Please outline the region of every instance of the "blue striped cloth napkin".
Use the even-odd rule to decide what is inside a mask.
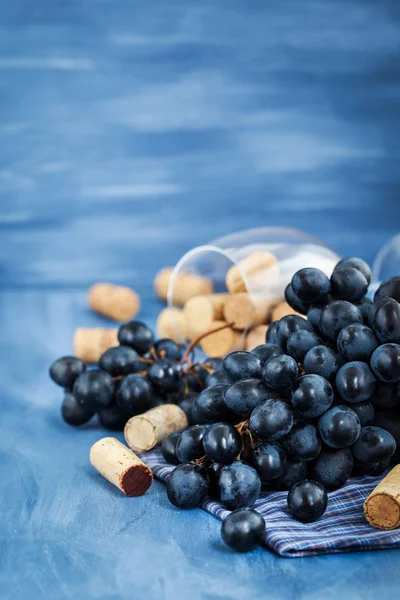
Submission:
[[[271,492],[263,493],[253,506],[264,518],[266,523],[266,546],[282,556],[295,557],[344,552],[396,548],[400,547],[400,529],[389,531],[382,531],[369,526],[364,516],[363,505],[365,499],[382,478],[365,476],[360,478],[352,478],[344,487],[329,494],[328,508],[323,516],[316,522],[309,524],[303,524],[290,517],[287,508],[287,492]],[[154,475],[165,482],[174,467],[164,461],[159,449],[140,455],[153,471]],[[222,520],[230,513],[220,503],[210,498],[203,503],[202,508]]]

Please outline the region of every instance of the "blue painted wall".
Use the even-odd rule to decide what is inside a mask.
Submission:
[[[279,559],[261,549],[247,556],[232,555],[219,542],[219,522],[199,510],[183,513],[168,506],[162,485],[157,482],[143,499],[125,499],[99,479],[88,464],[88,449],[101,434],[95,425],[76,433],[59,422],[59,394],[47,379],[47,366],[56,356],[70,351],[74,327],[104,323],[84,306],[87,283],[100,279],[132,283],[144,299],[143,318],[153,323],[159,307],[151,292],[151,281],[159,266],[174,263],[189,248],[234,230],[263,225],[289,225],[317,234],[343,254],[358,254],[371,261],[382,244],[399,230],[400,81],[399,76],[400,3],[393,1],[337,0],[265,2],[172,0],[164,3],[115,0],[42,0],[36,3],[16,0],[0,4],[0,406],[0,595],[3,600],[91,598],[96,599],[262,599],[377,598],[390,598],[398,589],[400,578],[398,551],[296,560]]]

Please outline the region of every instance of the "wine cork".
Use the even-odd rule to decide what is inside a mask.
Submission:
[[[188,427],[188,420],[186,415],[180,407],[174,404],[164,404],[149,410],[141,415],[135,416],[128,420],[125,426],[124,432],[125,440],[130,447],[137,451],[149,451],[162,441],[168,434],[174,431],[180,431]]]
[[[139,297],[135,291],[129,288],[107,283],[97,283],[89,288],[88,299],[89,306],[96,312],[116,321],[128,321],[132,319],[138,314],[140,307],[140,301]]]
[[[234,323],[234,328],[241,330],[248,329],[258,325],[265,324],[270,320],[273,304],[264,298],[250,296],[246,293],[231,294],[226,301],[223,310],[225,321]]]
[[[108,349],[119,345],[118,338],[118,328],[77,328],[74,334],[74,352],[75,356],[90,364],[94,364],[98,362],[102,354]]]
[[[157,319],[156,328],[160,338],[169,338],[179,342],[181,342],[187,338],[186,328],[186,319],[182,309],[174,307],[167,307],[160,312]]]
[[[272,313],[271,322],[279,320],[284,317],[292,314],[299,315],[305,318],[304,315],[301,315],[292,308],[290,306],[287,302],[282,302],[279,304],[273,309]]]
[[[249,352],[258,346],[266,343],[266,333],[269,325],[259,325],[250,331],[246,339],[245,350]]]
[[[277,258],[269,252],[265,251],[259,251],[251,254],[234,265],[229,269],[226,275],[226,287],[231,293],[246,292],[247,290],[246,282],[241,275],[243,274],[251,290],[257,289],[262,290],[268,285],[268,281],[276,278],[279,273],[279,264]]]
[[[224,304],[230,296],[229,294],[212,294],[193,297],[185,303],[183,311],[186,321],[186,333],[189,340],[193,339],[208,329],[214,321],[223,319]]]
[[[201,295],[213,294],[213,285],[210,279],[196,274],[182,272],[176,277],[173,294],[172,302],[178,306],[182,306],[191,298]],[[154,282],[154,288],[158,297],[164,300],[167,300],[169,284],[172,276],[173,271],[173,267],[168,267],[159,271],[156,276]]]
[[[152,472],[149,467],[145,464],[130,450],[115,438],[111,437],[105,437],[96,442],[91,448],[90,453],[90,461],[93,467],[106,479],[121,490],[126,495],[132,497],[139,496],[145,493],[152,483],[153,477]]]
[[[213,333],[211,333],[206,337],[200,341],[200,345],[203,351],[211,358],[223,358],[230,352],[234,350],[242,350],[244,347],[244,336],[241,332],[229,327]],[[216,321],[209,327],[208,331],[224,326],[224,321]]]
[[[400,526],[400,465],[398,465],[390,471],[367,498],[364,504],[364,513],[369,524],[376,528],[386,530],[394,529]]]

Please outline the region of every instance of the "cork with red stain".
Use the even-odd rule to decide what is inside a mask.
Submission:
[[[140,460],[138,456],[115,438],[111,437],[105,437],[96,442],[92,447],[90,451],[90,461],[93,467],[106,479],[121,490],[126,495],[132,497],[143,495],[152,484],[153,478],[151,469],[144,463]]]

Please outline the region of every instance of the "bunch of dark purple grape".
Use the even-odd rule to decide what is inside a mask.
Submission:
[[[291,514],[302,522],[312,522],[324,514],[327,504],[327,492],[342,487],[351,475],[378,474],[385,471],[392,460],[399,462],[400,421],[400,276],[380,285],[372,301],[366,297],[371,276],[369,266],[359,258],[342,259],[335,268],[330,279],[319,269],[308,268],[297,271],[285,292],[286,300],[296,312],[308,316],[289,315],[269,326],[265,343],[250,352],[232,352],[223,360],[223,369],[212,376],[217,383],[200,393],[193,403],[194,420],[198,423],[181,433],[172,433],[162,444],[163,457],[172,464],[180,464],[172,471],[167,484],[168,497],[173,504],[181,508],[190,508],[202,502],[208,494],[220,500],[227,509],[235,511],[223,522],[223,539],[233,548],[245,551],[261,540],[260,515],[248,509],[259,496],[261,490],[288,490],[288,507]]]
[[[97,366],[88,366],[80,359],[70,356],[65,356],[55,361],[50,369],[50,376],[55,383],[64,388],[65,392],[61,410],[64,421],[73,426],[80,426],[86,424],[97,414],[100,422],[104,428],[115,431],[122,430],[130,417],[140,414],[156,406],[167,403],[179,404],[188,416],[190,423],[197,422],[194,413],[194,401],[200,391],[215,381],[213,374],[216,370],[220,370],[222,361],[218,359],[208,359],[203,362],[195,363],[190,358],[196,342],[191,344],[184,355],[181,346],[171,339],[161,339],[156,341],[153,333],[147,325],[138,321],[131,321],[121,326],[118,334],[119,346],[108,349],[101,357]]]

